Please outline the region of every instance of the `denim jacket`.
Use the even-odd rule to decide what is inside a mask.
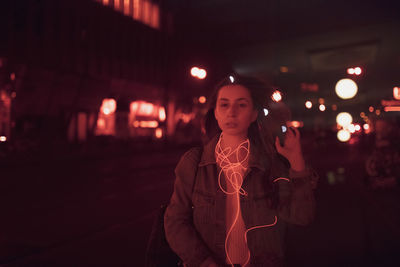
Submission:
[[[199,266],[210,256],[221,265],[225,265],[225,243],[226,233],[225,216],[226,196],[218,186],[218,174],[220,169],[215,160],[215,146],[218,140],[218,135],[202,148],[193,148],[185,153],[181,158],[175,170],[176,178],[174,186],[174,191],[164,217],[164,225],[167,240],[170,246],[184,262],[186,266]],[[255,229],[248,232],[247,237],[248,246],[251,254],[250,266],[281,266],[283,262],[283,240],[282,231],[286,222],[301,225],[305,225],[311,222],[314,216],[315,205],[313,191],[316,183],[317,175],[309,169],[303,172],[282,169],[277,173],[260,154],[257,147],[253,145],[250,152],[248,172],[245,176],[242,187],[248,194],[240,197],[242,216],[247,229],[257,226],[274,224],[273,226]],[[265,180],[278,178],[279,176],[290,177],[289,181],[281,179],[272,184],[278,187],[277,191],[278,201],[277,205],[273,205],[272,189]]]

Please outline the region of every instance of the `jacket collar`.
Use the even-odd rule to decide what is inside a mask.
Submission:
[[[198,165],[199,167],[208,165],[213,164],[217,165],[215,157],[215,148],[220,136],[220,134],[216,134],[203,148],[203,152],[201,158],[201,159]],[[260,149],[252,142],[251,141],[250,146],[249,167],[252,168],[257,168],[263,171],[265,171],[266,167],[265,166],[266,162],[265,159],[260,152]]]

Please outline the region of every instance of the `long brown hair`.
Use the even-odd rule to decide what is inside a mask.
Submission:
[[[244,76],[236,74],[231,74],[219,82],[216,86],[210,98],[208,110],[205,116],[203,126],[203,132],[205,135],[207,141],[211,140],[213,137],[221,132],[214,115],[218,94],[220,89],[225,86],[234,84],[244,86],[249,92],[253,103],[253,107],[257,112],[257,119],[248,127],[248,137],[250,141],[258,147],[263,148],[262,151],[269,160],[273,160],[276,150],[274,144],[277,129],[284,123],[279,121],[279,116],[273,113],[270,107],[271,96],[274,90],[258,79],[253,77]],[[265,109],[269,112],[268,115],[265,115]]]

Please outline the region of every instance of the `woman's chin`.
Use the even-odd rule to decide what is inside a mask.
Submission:
[[[247,132],[237,128],[226,128],[222,130],[223,134],[233,136],[247,136]]]

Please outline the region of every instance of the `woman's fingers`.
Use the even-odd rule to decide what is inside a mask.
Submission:
[[[290,127],[293,131],[297,139],[301,138],[300,137],[300,133],[299,130],[295,127]]]

